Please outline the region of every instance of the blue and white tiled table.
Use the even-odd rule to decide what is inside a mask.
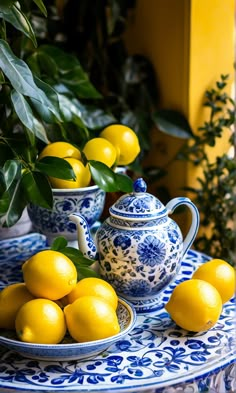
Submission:
[[[207,332],[196,334],[182,330],[176,326],[163,306],[167,301],[175,285],[179,282],[190,278],[194,269],[208,259],[207,256],[191,250],[185,257],[182,263],[181,272],[174,283],[165,290],[161,296],[159,311],[144,315],[138,315],[135,327],[131,333],[124,339],[111,346],[104,352],[95,358],[82,361],[47,362],[29,359],[0,346],[0,392],[75,392],[104,392],[111,393],[124,392],[134,393],[138,392],[153,393],[197,393],[206,392],[215,393],[236,392],[235,333],[235,298],[225,304],[220,319],[214,327]],[[47,247],[45,237],[34,233],[20,238],[0,241],[0,290],[7,284],[21,281],[21,266],[23,261],[36,252]]]

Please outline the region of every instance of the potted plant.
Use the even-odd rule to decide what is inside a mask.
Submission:
[[[0,6],[0,20],[1,26],[0,37],[0,217],[2,225],[9,227],[13,225],[18,221],[27,205],[32,203],[48,209],[52,209],[53,201],[52,188],[47,176],[58,177],[62,179],[72,179],[75,174],[70,164],[60,157],[46,157],[40,160],[39,153],[47,143],[59,140],[67,141],[81,148],[90,139],[98,135],[101,130],[106,126],[117,121],[112,114],[103,110],[103,97],[89,80],[77,57],[70,54],[55,45],[37,45],[36,33],[40,34],[36,16],[40,13],[46,18],[48,12],[42,0],[23,2],[25,1],[3,0]],[[116,172],[103,163],[91,160],[89,164],[94,182],[106,192],[117,191],[132,191],[132,180],[127,176]]]
[[[193,135],[192,143],[184,145],[178,154],[177,158],[190,162],[194,165],[202,168],[202,175],[197,178],[197,185],[194,187],[186,187],[186,189],[193,197],[194,203],[198,206],[201,213],[201,232],[195,242],[195,248],[200,251],[210,255],[214,258],[222,258],[228,261],[231,265],[235,265],[235,240],[236,232],[235,228],[236,178],[236,167],[235,154],[236,152],[235,137],[236,101],[227,92],[227,87],[229,75],[221,75],[219,79],[212,88],[206,91],[205,96],[204,107],[208,108],[208,117],[202,126],[198,127],[198,133]],[[215,146],[217,142],[224,135],[228,135],[228,152],[216,156],[213,161],[208,150]]]

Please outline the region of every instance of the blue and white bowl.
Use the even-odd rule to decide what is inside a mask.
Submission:
[[[14,331],[6,330],[0,330],[0,344],[6,347],[10,350],[17,352],[27,358],[50,361],[65,361],[86,359],[97,355],[105,350],[116,342],[123,339],[134,327],[136,320],[136,313],[132,305],[119,297],[117,312],[118,319],[120,327],[120,332],[117,334],[108,338],[99,340],[81,343],[76,342],[68,335],[66,335],[62,343],[50,345],[48,344],[35,344],[23,342],[18,340]]]
[[[50,210],[31,203],[28,207],[28,213],[33,225],[33,230],[46,236],[49,244],[53,242],[54,238],[58,236],[64,236],[69,241],[77,241],[77,232],[75,224],[69,220],[69,215],[76,212],[82,214],[87,221],[90,228],[100,219],[104,208],[106,195],[105,191],[101,190],[97,185],[87,187],[74,189],[53,189],[53,208]]]

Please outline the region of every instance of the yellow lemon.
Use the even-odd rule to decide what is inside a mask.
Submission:
[[[49,250],[45,250],[39,252],[34,255],[23,264],[22,268],[24,281],[29,291],[36,297],[40,297],[55,300],[60,299],[69,293],[75,286],[77,282],[77,271],[72,261],[63,254],[57,251]]]
[[[135,160],[138,155],[140,151],[140,147],[138,138],[135,132],[130,128],[124,125],[118,124],[114,124],[107,127],[100,133],[100,137],[104,138],[110,141],[115,147],[117,151],[117,165],[129,165]]]
[[[93,296],[82,296],[76,300],[71,304],[67,305],[64,309],[67,327],[70,334],[74,339],[75,341],[82,342],[92,341],[106,338],[119,333],[120,329],[117,314],[112,306],[101,298]]]
[[[115,164],[116,160],[116,148],[106,139],[99,137],[98,138],[94,138],[90,140],[86,143],[84,147],[83,152],[88,160],[94,160],[99,161],[105,164],[109,167],[113,166]]]
[[[61,308],[54,302],[50,300],[38,298],[25,303],[19,310],[16,316],[15,326],[17,335],[20,340],[28,343],[51,344],[56,344],[61,342],[66,332],[66,326],[64,314]]]
[[[213,285],[217,289],[221,296],[223,304],[232,298],[235,292],[235,269],[231,266],[225,261],[220,259],[213,259],[207,262],[206,262],[199,267],[193,274],[192,278],[199,279],[206,281]]]
[[[69,303],[73,303],[77,298],[84,296],[93,296],[100,297],[107,302],[116,310],[118,303],[118,297],[113,287],[109,283],[102,279],[93,277],[89,277],[83,279],[78,282],[73,290],[67,295],[67,299]]]
[[[30,300],[34,299],[34,297],[28,290],[25,283],[18,283],[14,284],[11,284],[4,288],[0,293],[0,328],[11,329],[15,329],[15,321],[16,315],[19,309],[22,305]]]
[[[89,185],[91,179],[91,175],[90,170],[88,165],[84,166],[82,162],[77,159],[73,158],[65,158],[65,159],[72,167],[74,171],[76,178],[75,180],[66,180],[53,177],[49,177],[50,182],[53,188],[62,189],[70,189],[86,187]]]
[[[70,143],[62,141],[58,141],[49,144],[45,146],[41,153],[40,152],[39,157],[40,159],[46,156],[53,156],[61,158],[70,157],[76,158],[76,159],[80,160],[81,158],[81,154],[79,149]]]
[[[222,310],[222,301],[219,292],[209,283],[205,281],[196,279],[190,279],[177,285],[173,291],[170,298],[165,307],[176,324],[182,328],[187,330],[196,332],[205,331],[213,327],[219,318]]]

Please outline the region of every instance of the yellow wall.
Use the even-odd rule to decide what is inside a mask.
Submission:
[[[231,82],[233,78],[234,46],[234,0],[137,0],[137,6],[134,14],[130,16],[126,38],[127,48],[131,54],[140,53],[148,57],[155,69],[160,93],[162,107],[180,110],[186,115],[195,133],[202,124],[208,112],[202,106],[205,91],[213,86],[222,74],[231,74]],[[172,138],[159,133],[156,129],[152,131],[153,144],[146,164],[166,165],[171,161],[181,145],[181,141],[176,138]],[[186,185],[194,185],[198,171],[190,165],[182,162],[174,162],[167,165],[168,175],[163,181],[171,191],[172,196],[183,195],[182,187]],[[227,149],[227,137],[212,153],[213,155],[220,154]]]
[[[230,74],[230,82],[228,85],[228,93],[232,92],[232,85],[234,81],[234,20],[235,4],[234,0],[207,0],[207,13],[205,9],[206,1],[202,0],[191,0],[190,46],[189,55],[189,109],[188,114],[190,123],[195,130],[202,124],[209,113],[209,109],[201,107],[204,101],[204,92],[208,89],[215,87],[215,83],[221,74]],[[229,135],[226,131],[224,137],[218,141],[216,147],[212,148],[208,148],[208,153],[212,159],[228,150],[228,139]],[[195,184],[194,179],[200,175],[200,169],[192,168],[189,164],[188,173],[188,184]]]

